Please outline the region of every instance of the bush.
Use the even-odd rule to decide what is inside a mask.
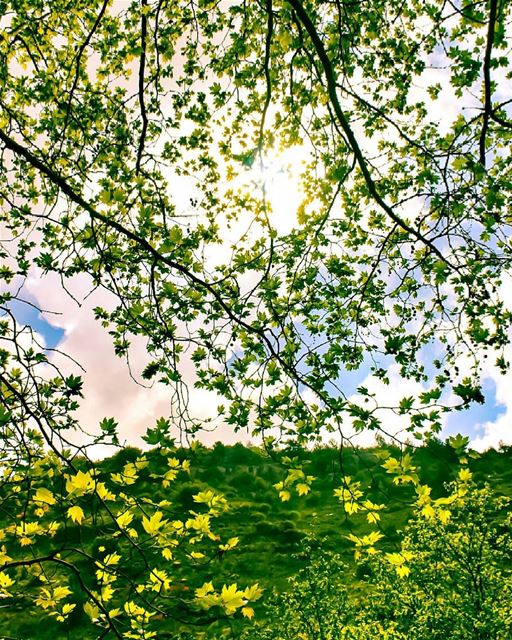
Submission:
[[[370,582],[368,605],[357,614],[371,632],[360,636],[366,640],[383,620],[394,633],[390,638],[419,640],[508,640],[512,635],[512,518],[505,513],[509,500],[494,496],[488,488],[478,489],[474,487],[457,487],[451,495],[456,500],[450,505],[451,517],[445,523],[436,518],[426,519],[419,514],[407,528],[400,555],[380,557],[374,564],[374,576]],[[402,569],[394,563],[403,561]]]
[[[458,482],[452,485],[443,517],[419,511],[406,528],[400,551],[393,553],[379,553],[365,557],[359,573],[361,592],[348,594],[343,582],[345,569],[338,555],[313,550],[313,543],[302,556],[304,567],[291,582],[289,591],[270,602],[267,611],[270,622],[251,631],[250,638],[256,640],[367,640],[382,638],[391,640],[509,640],[512,636],[512,514],[508,513],[511,500],[494,495],[488,487],[478,489],[474,484]]]
[[[346,613],[348,609],[346,590],[341,580],[346,568],[337,554],[319,551],[318,542],[310,539],[305,543],[304,550],[296,557],[304,566],[290,583],[290,587],[285,594],[272,596],[268,601],[266,607],[268,622],[249,630],[242,636],[243,640],[339,640],[346,620]]]

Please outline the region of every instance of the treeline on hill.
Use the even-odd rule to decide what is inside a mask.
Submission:
[[[335,493],[343,477],[350,477],[352,483],[360,482],[371,502],[386,505],[379,513],[378,527],[383,536],[377,547],[389,553],[399,549],[400,534],[412,514],[414,487],[410,484],[392,483],[382,462],[388,454],[398,455],[399,450],[384,444],[375,447],[344,450],[341,459],[337,448],[325,446],[309,450],[279,451],[273,459],[256,446],[215,444],[211,449],[201,445],[175,451],[178,459],[188,458],[192,463],[186,477],[164,489],[161,484],[151,482],[151,471],[161,474],[161,459],[155,450],[147,452],[148,479],[124,490],[151,495],[153,500],[168,500],[182,513],[194,512],[198,505],[193,496],[213,488],[227,499],[229,509],[217,519],[215,531],[225,538],[236,535],[239,542],[228,552],[219,551],[204,559],[203,574],[218,583],[231,584],[243,578],[248,584],[258,583],[264,590],[264,596],[254,605],[255,620],[264,621],[269,615],[268,602],[272,600],[272,594],[286,592],[290,587],[290,579],[304,571],[313,554],[317,564],[334,553],[331,564],[343,566],[336,580],[353,595],[365,595],[365,565],[354,561],[354,543],[350,536],[362,537],[369,532],[368,513],[347,514]],[[64,623],[45,618],[44,625],[38,626],[35,617],[41,612],[20,599],[18,610],[0,614],[0,637],[29,640],[37,636],[38,640],[53,638],[93,638],[80,630],[83,611],[75,610]],[[448,444],[432,439],[428,444],[410,452],[421,483],[428,480],[432,498],[442,497],[461,468],[456,450]],[[499,451],[491,450],[467,461],[477,485],[485,481],[496,495],[512,496],[512,447],[502,447]],[[196,638],[241,637],[255,622],[251,620],[233,620],[223,616],[217,621],[214,614],[209,618],[197,617],[203,624],[196,628],[189,617],[182,625],[177,621],[169,621],[169,637]],[[300,496],[294,491],[283,501],[277,489],[284,476],[283,459],[301,466],[307,474],[314,477],[309,493]],[[137,448],[126,448],[96,464],[102,473],[117,473],[142,454]],[[189,592],[190,567],[171,560],[169,564],[173,588]],[[97,554],[95,530],[92,526],[76,528],[76,544]],[[68,543],[73,531],[73,527],[67,529]]]

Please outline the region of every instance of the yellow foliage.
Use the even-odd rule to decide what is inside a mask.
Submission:
[[[439,509],[437,513],[440,521],[444,524],[448,522],[451,517],[451,513],[449,510],[445,509]]]
[[[58,586],[53,588],[53,596],[55,600],[59,601],[64,598],[71,594],[71,590],[66,586]]]
[[[84,517],[84,513],[81,507],[76,505],[71,507],[67,510],[67,516],[74,522],[79,524],[83,521]]]
[[[0,572],[0,594],[5,595],[9,595],[8,589],[14,584],[14,582],[5,572],[1,571]]]
[[[373,531],[366,535],[359,537],[353,534],[349,534],[346,538],[354,543],[356,547],[354,554],[356,560],[362,556],[363,552],[368,555],[372,555],[376,554],[375,544],[385,536],[377,531]]]
[[[425,504],[421,510],[421,514],[426,518],[429,519],[434,517],[435,515],[435,511],[431,504]]]
[[[121,559],[121,555],[117,553],[113,553],[109,554],[104,558],[102,562],[105,566],[109,566],[116,565],[118,564],[120,559]]]
[[[56,586],[51,589],[41,588],[39,596],[35,599],[35,604],[45,610],[48,609],[54,608],[59,601],[71,594],[71,590],[66,586]]]
[[[259,587],[258,582],[251,586],[246,588],[243,594],[247,600],[254,601],[258,600],[263,594],[263,589]]]
[[[121,529],[125,529],[132,522],[133,518],[133,514],[129,511],[125,511],[124,513],[119,514],[116,518],[116,522]]]
[[[383,509],[384,509],[384,505],[380,504],[376,504],[368,500],[363,501],[363,506],[367,512],[366,516],[367,520],[370,524],[376,524],[380,519],[380,513],[377,513]]]
[[[90,473],[86,472],[78,471],[75,476],[67,476],[66,485],[66,489],[70,495],[80,496],[93,491],[95,487],[95,482]]]
[[[35,502],[41,502],[49,505],[53,505],[56,501],[54,497],[52,492],[45,488],[38,488],[34,497]]]
[[[212,582],[208,582],[203,584],[203,586],[195,590],[195,594],[196,598],[200,599],[214,592],[214,588]]]
[[[60,612],[59,610],[50,612],[49,615],[55,617],[57,621],[62,622],[66,620],[69,614],[76,606],[76,604],[67,603],[62,606]]]
[[[310,487],[308,484],[302,483],[297,483],[296,488],[296,490],[299,496],[306,495],[310,492]]]
[[[139,622],[148,622],[150,617],[156,614],[153,612],[149,612],[142,607],[138,605],[132,601],[129,601],[124,604],[124,609],[127,614],[132,618]],[[147,634],[143,637],[147,638]],[[140,635],[136,637],[140,637]]]
[[[223,585],[220,596],[220,603],[223,607],[227,615],[232,615],[239,608],[245,606],[246,602],[243,591],[238,590],[237,584],[235,582],[229,586]]]
[[[107,602],[111,600],[115,591],[109,584],[106,585],[101,588],[101,594],[100,596],[102,601]]]
[[[419,481],[416,471],[416,467],[412,464],[412,458],[410,454],[405,454],[400,461],[390,456],[381,466],[390,474],[395,475],[393,479],[393,484],[406,484],[410,483],[417,485]]]
[[[462,483],[469,482],[472,478],[472,474],[470,470],[466,468],[462,468],[464,469],[460,469],[458,476],[459,481],[464,482]]]
[[[238,537],[231,537],[225,544],[219,545],[219,549],[223,551],[226,551],[231,549],[237,546],[239,539]]]
[[[19,538],[20,546],[26,546],[30,545],[34,542],[33,538],[35,535],[39,535],[43,533],[43,529],[38,522],[34,522],[28,523],[23,521],[20,525],[16,525],[13,527],[9,527],[9,529],[14,529],[15,535]]]
[[[91,619],[93,621],[97,620],[99,618],[100,612],[99,608],[94,604],[89,602],[85,602],[83,606],[84,611]]]
[[[150,576],[150,583],[148,588],[155,592],[168,591],[170,587],[170,580],[167,574],[164,570],[160,570],[155,568],[151,571]]]
[[[99,481],[96,485],[96,493],[101,500],[106,501],[111,501],[115,500],[115,495],[107,489],[104,483]]]
[[[3,546],[0,549],[0,566],[1,566],[7,563],[12,559],[9,555],[8,557],[7,551],[5,545],[1,545]]]
[[[344,509],[347,514],[351,515],[358,512],[363,507],[360,501],[363,496],[363,492],[360,487],[360,482],[353,482],[350,476],[344,476],[344,486],[334,490],[334,494],[342,504]]]
[[[193,497],[194,501],[201,504],[202,503],[208,505],[211,515],[217,515],[227,510],[228,507],[226,499],[222,495],[218,494],[211,490],[207,490],[196,494]]]
[[[414,554],[406,550],[402,550],[402,553],[387,553],[386,556],[387,561],[395,567],[396,572],[399,577],[405,577],[410,574],[410,568],[405,564],[409,561],[414,557]]]
[[[187,529],[192,529],[198,532],[198,533],[207,535],[211,533],[210,528],[210,516],[207,514],[193,514],[196,516],[194,518],[190,518],[186,521],[186,525],[185,525]]]
[[[142,519],[142,525],[145,531],[150,535],[155,535],[167,522],[167,520],[162,520],[164,514],[158,510],[155,514],[148,519],[145,515]]]
[[[144,468],[135,463],[127,463],[123,468],[122,472],[118,474],[118,473],[111,474],[112,480],[117,483],[123,485],[133,485],[138,478],[138,468]]]

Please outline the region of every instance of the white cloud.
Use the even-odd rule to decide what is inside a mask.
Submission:
[[[502,444],[512,444],[512,407],[507,407],[506,413],[502,414],[494,421],[478,425],[478,430],[482,432],[482,435],[476,438],[471,442],[471,446],[478,451],[484,451],[491,448],[498,448]]]
[[[87,276],[79,276],[66,283],[74,298],[81,302],[80,306],[62,291],[59,278],[51,274],[43,277],[35,275],[29,278],[26,285],[28,290],[37,300],[41,306],[60,312],[58,316],[52,315],[46,318],[53,325],[64,329],[65,335],[58,347],[64,354],[68,354],[82,365],[86,372],[82,375],[84,382],[84,398],[76,415],[82,428],[89,433],[98,433],[99,421],[105,417],[113,417],[119,424],[120,440],[136,446],[143,446],[142,436],[148,427],[153,427],[158,417],[167,417],[171,414],[172,389],[156,382],[151,389],[141,386],[131,377],[125,360],[116,356],[108,332],[94,319],[93,308],[99,305],[107,308],[113,304],[113,298],[108,292],[98,289],[88,296],[91,286]],[[194,418],[201,419],[209,417],[220,401],[213,393],[193,388],[194,368],[190,360],[185,357],[182,362],[181,372],[189,386],[189,408]],[[135,378],[149,360],[143,340],[135,340],[129,352]],[[232,430],[224,427],[212,433],[206,432],[199,438],[206,444],[220,440],[235,441]],[[54,353],[49,360],[66,372],[81,373],[76,366],[62,354]],[[78,444],[83,442],[83,436],[73,439]]]
[[[491,356],[484,361],[482,377],[492,380],[495,386],[496,405],[502,407],[503,411],[495,420],[489,420],[477,426],[477,430],[483,434],[475,439],[472,444],[477,450],[484,450],[492,447],[497,448],[501,444],[512,444],[512,371],[507,371],[504,375],[495,364],[494,360]],[[512,276],[508,274],[503,274],[499,292],[499,296],[508,310],[512,311]],[[512,362],[512,345],[507,345],[504,355],[506,361]]]

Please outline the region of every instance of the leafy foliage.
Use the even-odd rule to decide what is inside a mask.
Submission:
[[[263,433],[278,427],[283,437],[306,441],[324,429],[345,431],[347,420],[358,430],[382,428],[381,412],[365,390],[349,399],[342,378],[363,366],[385,384],[391,368],[423,385],[418,394],[399,400],[395,410],[410,417],[410,431],[439,430],[442,410],[483,401],[478,369],[487,351],[505,371],[510,313],[500,291],[510,265],[509,225],[510,173],[508,100],[502,100],[494,78],[510,72],[507,54],[509,5],[492,0],[454,11],[442,1],[385,4],[315,3],[292,0],[246,3],[134,1],[118,7],[105,0],[90,2],[3,2],[2,21],[0,113],[2,220],[15,245],[4,253],[4,281],[22,283],[32,265],[67,278],[86,273],[92,285],[112,292],[113,306],[95,309],[98,320],[109,328],[116,353],[126,358],[137,335],[145,338],[150,358],[140,377],[170,386],[173,424],[195,430],[201,422],[188,412],[186,384],[181,363],[187,352],[196,368],[194,385],[223,397],[210,419]],[[293,178],[300,200],[279,212],[268,195],[266,165],[290,149],[304,160]],[[19,296],[15,285],[5,294],[6,331],[16,333],[8,299]],[[435,103],[442,89],[451,97],[452,120]],[[80,393],[80,381],[68,376],[70,397]],[[278,233],[278,215],[290,218],[290,227]],[[187,190],[189,206],[179,205],[178,191]]]
[[[418,516],[432,532],[443,520],[442,509],[451,511],[441,532],[446,542],[450,528],[462,526],[464,511],[456,511],[443,484],[454,476],[453,447],[439,443],[414,451],[413,460],[431,482],[430,503],[409,485],[390,485],[381,457],[384,450],[396,457],[397,449],[356,450],[344,457],[353,479],[374,503],[386,497],[386,507],[379,512],[378,530],[363,507],[349,516],[334,490],[338,482],[332,476],[332,464],[339,456],[335,448],[322,448],[309,452],[303,464],[317,476],[307,497],[294,494],[284,503],[273,486],[284,471],[279,461],[270,462],[262,450],[218,444],[212,449],[141,452],[130,448],[95,465],[96,487],[106,506],[91,491],[93,486],[82,459],[79,471],[60,486],[57,473],[49,480],[46,467],[30,492],[25,531],[31,542],[22,547],[5,510],[1,519],[4,604],[0,633],[31,637],[36,622],[51,614],[39,636],[45,639],[64,634],[87,639],[96,637],[105,621],[94,597],[109,611],[121,610],[112,620],[118,631],[130,633],[130,616],[141,607],[152,614],[142,629],[159,637],[214,638],[254,633],[254,623],[268,625],[274,618],[271,591],[289,593],[288,578],[303,571],[308,558],[329,568],[328,590],[332,598],[368,599],[368,564],[382,557],[382,569],[389,580],[399,579],[398,570],[412,572],[418,558],[405,562],[399,533],[413,513],[411,503],[415,495]],[[506,495],[512,495],[510,453],[487,452],[461,475],[471,488],[471,474],[478,479],[487,478]],[[131,485],[120,485],[111,478],[120,475],[128,463],[139,466],[138,477]],[[492,527],[498,530],[505,517],[494,509],[492,496],[483,506]],[[207,514],[212,509],[210,532],[197,541],[197,514]],[[304,612],[314,608],[314,596],[298,591],[303,607],[291,607]],[[228,615],[221,594],[237,596],[229,603],[242,605]],[[182,463],[173,481],[164,487],[165,476],[178,460]],[[492,570],[501,571],[507,562],[493,551]],[[66,510],[81,507],[85,517],[75,523]],[[30,528],[35,523],[48,534],[38,534]],[[15,508],[15,500],[4,500],[5,509]],[[27,502],[22,482],[18,500]],[[296,620],[292,617],[285,618],[291,632]],[[37,559],[26,569],[17,563]],[[322,539],[321,554],[313,552]],[[397,594],[404,584],[397,580]],[[418,563],[417,574],[426,570]],[[133,603],[126,612],[125,601]],[[434,513],[424,508],[431,503]]]
[[[469,640],[503,640],[510,635],[512,620],[512,575],[510,571],[510,556],[512,552],[512,531],[509,511],[510,500],[497,497],[489,488],[477,489],[475,485],[459,479],[448,498],[451,505],[450,518],[445,521],[419,513],[408,525],[400,548],[397,552],[374,554],[364,567],[364,576],[359,590],[348,589],[343,576],[347,569],[338,555],[312,548],[307,553],[306,565],[290,583],[287,593],[276,597],[268,609],[269,621],[249,633],[247,637],[269,640],[325,640],[386,638],[392,640],[430,640],[448,637]]]
[[[93,637],[87,626],[95,625],[100,633],[129,638],[156,638],[160,619],[191,616],[198,624],[202,619],[200,609],[206,609],[199,585],[201,569],[218,550],[224,553],[236,547],[238,540],[235,536],[223,541],[212,529],[214,520],[228,508],[224,496],[210,490],[194,494],[194,508],[184,513],[165,499],[154,500],[151,485],[158,481],[164,491],[183,473],[189,470],[189,461],[174,457],[170,451],[160,450],[153,460],[160,472],[152,474],[149,460],[142,455],[125,464],[118,473],[105,473],[93,468],[83,471],[75,466],[75,473],[65,474],[62,484],[62,464],[53,453],[41,458],[28,477],[20,466],[17,473],[11,475],[3,489],[3,514],[10,514],[0,532],[2,544],[1,596],[13,602],[32,599],[44,613],[64,623],[72,613],[81,623],[83,637]],[[222,587],[221,597],[213,603],[218,607],[218,615],[233,615],[241,609],[243,615],[252,616],[250,603],[262,595],[256,584],[240,592],[232,585]],[[175,567],[184,564],[195,567],[195,576],[177,580]]]
[[[226,425],[255,434],[283,472],[273,482],[283,501],[312,498],[315,474],[303,469],[304,446],[334,432],[342,448],[364,429],[386,433],[385,410],[401,421],[396,437],[428,440],[441,430],[444,414],[484,401],[479,373],[487,356],[502,373],[508,371],[511,311],[504,292],[510,273],[510,100],[499,90],[498,79],[509,78],[510,3],[493,0],[456,4],[441,2],[312,2],[308,0],[226,1],[7,0],[0,3],[0,263],[0,437],[3,515],[0,596],[28,598],[59,624],[85,615],[103,637],[152,638],[160,619],[251,618],[260,588],[237,577],[215,585],[194,569],[237,547],[236,530],[219,539],[214,526],[227,507],[226,498],[208,486],[184,494],[180,505],[155,496],[154,486],[170,491],[188,471],[187,460],[175,452],[175,432],[193,442],[198,431]],[[55,354],[19,316],[16,305],[31,305],[26,282],[51,274],[65,296],[71,279],[104,292],[110,302],[94,309],[95,319],[109,332],[114,352],[129,363],[133,342],[144,341],[149,358],[133,376],[168,389],[168,414],[149,427],[145,439],[166,461],[152,468],[146,456],[123,451],[111,472],[94,463],[89,445],[121,445],[115,417],[106,417],[97,425],[80,425],[75,416],[85,387],[73,354]],[[350,534],[360,558],[376,555],[386,503],[342,465],[333,490],[347,517],[362,517],[373,529]],[[395,489],[419,506],[423,515],[450,527],[451,511],[443,496],[433,496],[409,450],[385,452],[380,462]],[[371,385],[351,389],[354,372],[385,388],[394,378],[407,379],[414,390],[384,407]],[[275,160],[289,176],[297,202],[273,203],[268,168]],[[197,582],[181,588],[161,559],[186,564]],[[196,389],[208,397],[209,416],[200,418],[189,393]],[[407,557],[389,556],[401,578],[407,578]],[[448,92],[452,115],[435,106],[442,92]],[[464,466],[468,442],[456,441],[453,448]],[[282,522],[280,536],[294,530]]]

